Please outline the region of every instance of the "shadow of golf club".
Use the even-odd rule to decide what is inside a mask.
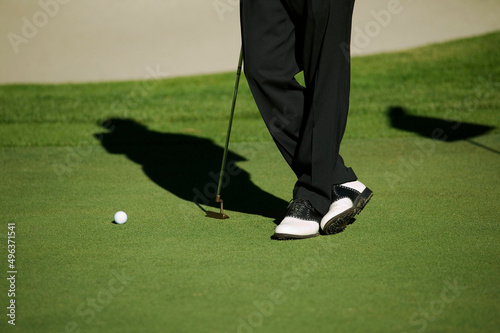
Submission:
[[[218,179],[223,153],[223,148],[215,144],[212,140],[183,134],[163,133],[150,130],[145,126],[131,119],[119,119],[113,118],[104,121],[100,124],[107,132],[93,134],[110,154],[122,154],[132,161],[142,166],[144,173],[155,183],[183,200],[192,201],[203,210],[202,206],[209,206],[216,210],[220,207],[215,201]],[[237,166],[236,162],[246,160],[241,156],[229,151],[227,161],[226,176],[223,183],[222,194],[225,209],[272,218],[280,216],[287,205],[286,201],[264,191],[251,181],[249,173]]]

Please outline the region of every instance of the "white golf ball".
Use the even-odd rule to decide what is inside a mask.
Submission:
[[[127,215],[126,213],[122,211],[119,211],[115,213],[114,217],[114,221],[118,224],[124,224],[127,220]]]

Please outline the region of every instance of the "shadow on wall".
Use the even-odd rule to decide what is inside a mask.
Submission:
[[[495,127],[444,119],[429,117],[410,115],[404,108],[397,106],[389,108],[388,115],[392,127],[402,130],[416,133],[421,136],[447,142],[450,142],[462,140],[468,140],[485,134],[494,129]]]
[[[94,135],[108,152],[112,154],[122,154],[132,161],[142,166],[143,171],[150,179],[161,187],[182,199],[193,202],[203,210],[202,205],[212,206],[216,212],[220,206],[215,201],[223,149],[215,144],[211,140],[183,134],[162,133],[150,130],[146,127],[131,119],[115,119],[104,120],[100,125],[108,131]],[[224,207],[229,210],[275,218],[279,217],[287,205],[286,201],[264,191],[251,182],[249,173],[237,166],[236,162],[245,160],[246,158],[229,151],[222,191],[222,196],[224,200]]]

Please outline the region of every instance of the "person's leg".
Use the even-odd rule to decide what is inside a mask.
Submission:
[[[305,36],[303,52],[303,62],[308,98],[311,102],[306,111],[293,168],[299,176],[294,191],[294,196],[309,200],[318,211],[324,216],[333,200],[332,185],[339,184],[356,180],[356,176],[353,171],[345,166],[342,158],[339,154],[340,144],[346,127],[349,104],[350,80],[350,62],[349,49],[351,34],[351,25],[354,0],[308,0],[304,13],[305,23]],[[293,2],[301,0],[288,0]]]
[[[304,110],[305,89],[294,78],[297,73],[301,71],[300,54],[297,54],[296,45],[296,30],[289,13],[280,0],[244,0],[240,2],[242,38],[244,59],[244,70],[246,78],[260,112],[275,142],[288,164],[292,165],[294,158]]]
[[[301,70],[301,58],[302,54],[300,44],[303,39],[300,36],[302,30],[298,29],[301,10],[297,11],[284,5],[282,0],[242,0],[241,5],[241,20],[245,75],[260,112],[277,146],[290,166],[294,164],[299,136],[302,128],[305,105],[305,89],[293,77]],[[276,228],[273,239],[289,239],[306,238],[318,236],[320,223],[322,217],[309,202],[300,198],[294,198],[288,207],[284,218]]]
[[[352,169],[346,167],[339,153],[340,144],[345,130],[349,105],[350,77],[350,44],[352,17],[354,0],[309,0],[306,4],[303,64],[307,90],[307,98],[311,103],[305,113],[305,119],[296,154],[294,168],[299,177],[294,190],[294,196],[308,200],[323,217],[320,223],[321,229],[325,234],[333,234],[343,231],[347,225],[353,222],[356,215],[360,213],[372,196],[372,191],[358,180]],[[301,0],[286,0],[301,3]]]
[[[289,207],[285,218],[276,229],[275,239],[283,239],[312,237],[317,235],[318,226],[315,222],[320,220],[323,230],[337,232],[343,223],[360,211],[369,198],[359,182],[348,183],[357,179],[354,172],[345,166],[339,154],[339,148],[345,129],[349,104],[350,68],[349,50],[352,13],[354,0],[242,0],[241,5],[241,25],[246,77],[260,112],[276,144],[298,178],[294,191],[294,199]],[[301,87],[293,77],[303,68],[307,88]],[[339,195],[343,196],[347,193],[349,198],[338,205]],[[347,185],[338,189],[338,184]],[[357,193],[359,188],[363,193]]]

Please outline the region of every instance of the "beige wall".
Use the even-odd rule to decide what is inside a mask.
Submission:
[[[140,79],[156,76],[167,77],[234,70],[236,65],[240,42],[238,0],[0,0],[0,83],[27,82],[71,82]],[[500,29],[500,0],[357,0],[356,4],[353,37],[353,50],[356,55],[403,49],[434,42],[475,35]],[[41,4],[47,4],[44,10]]]

